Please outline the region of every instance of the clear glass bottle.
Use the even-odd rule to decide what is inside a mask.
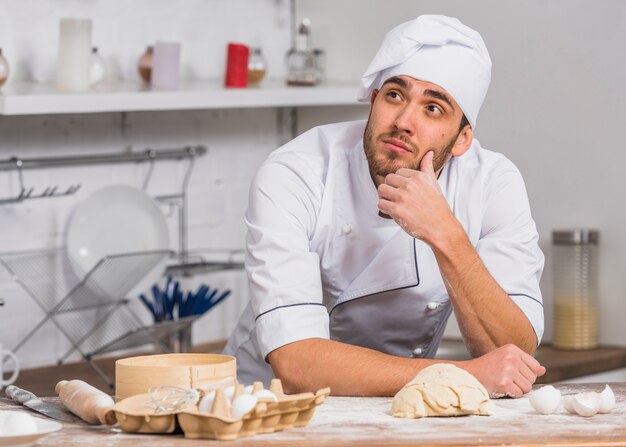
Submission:
[[[594,230],[578,229],[579,230],[553,231],[554,307],[554,327],[553,344],[555,348],[564,349],[590,349],[598,346],[598,304],[597,285],[598,271],[597,264],[598,232]]]
[[[97,85],[102,82],[105,76],[106,70],[105,62],[99,53],[97,47],[92,47],[92,56],[90,72],[90,85],[93,87]]]
[[[321,83],[325,81],[326,75],[325,70],[326,72],[326,59],[325,50],[318,48],[314,48],[313,52],[315,60],[317,83]]]
[[[306,86],[311,86],[316,85],[318,80],[315,55],[311,46],[310,37],[311,21],[305,17],[300,24],[296,37],[295,48],[290,49],[287,55],[287,84],[291,85]]]
[[[2,49],[0,47],[0,87],[7,81],[9,74],[9,66],[8,62],[4,57],[2,53]]]
[[[261,48],[256,47],[251,49],[248,64],[248,84],[252,86],[259,85],[262,80],[266,74],[266,69],[267,69],[265,60],[261,50]]]
[[[152,68],[153,60],[153,46],[148,46],[144,52],[141,56],[138,62],[138,71],[141,78],[144,82],[149,84],[151,81]]]

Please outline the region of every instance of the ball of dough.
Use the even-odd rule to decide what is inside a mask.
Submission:
[[[34,418],[28,414],[20,412],[12,412],[12,414],[3,417],[1,421],[0,433],[4,436],[16,436],[33,434],[38,431],[36,423]]]
[[[415,378],[401,389],[395,396],[392,403],[391,413],[394,417],[415,418],[430,416],[457,416],[474,414],[483,415],[493,415],[493,405],[489,398],[488,392],[480,382],[468,372],[451,364],[435,364],[421,370]]]

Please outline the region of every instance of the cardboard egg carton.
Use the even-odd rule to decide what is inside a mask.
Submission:
[[[210,412],[201,411],[197,406],[181,411],[177,417],[186,438],[198,438],[224,440],[229,440],[289,429],[293,427],[302,427],[308,425],[315,411],[315,407],[323,403],[330,393],[330,388],[323,388],[314,393],[304,393],[293,395],[284,394],[281,383],[279,379],[273,379],[270,386],[269,393],[258,393],[263,390],[262,382],[255,382],[250,394],[259,396],[253,408],[240,417],[233,415],[237,398],[245,393],[243,386],[237,385],[233,394],[232,402],[228,401],[224,388],[217,388]]]
[[[257,382],[247,390],[240,384],[233,381],[234,385],[227,383],[214,389],[184,390],[180,388],[178,393],[172,394],[171,389],[160,390],[156,392],[137,395],[122,400],[113,407],[120,427],[124,432],[135,433],[173,433],[179,424],[187,438],[197,438],[227,440],[284,430],[294,427],[302,427],[308,425],[315,411],[315,407],[323,403],[330,393],[329,387],[313,392],[290,395],[284,394],[280,380],[273,378],[268,394],[261,382]],[[240,414],[243,409],[236,402],[244,393],[254,397],[251,408],[243,408],[246,413]],[[212,401],[210,411],[201,411],[202,398],[211,393]],[[243,399],[250,403],[250,399]]]
[[[172,392],[168,389],[164,389],[156,392],[140,394],[126,398],[116,403],[113,407],[119,426],[124,432],[133,433],[171,433],[175,431],[176,427],[176,415],[180,412],[188,408],[194,408],[199,396],[199,392],[195,392],[195,398],[187,402],[180,400],[185,394],[182,388],[178,393],[180,405],[172,405]],[[163,406],[162,401],[170,399],[170,404]],[[193,396],[194,390],[188,390],[190,396]]]

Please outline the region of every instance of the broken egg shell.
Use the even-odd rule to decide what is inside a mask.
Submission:
[[[551,385],[547,385],[533,392],[529,399],[531,406],[538,412],[545,415],[554,413],[558,407],[561,401],[561,396],[560,391]]]
[[[256,405],[258,400],[255,395],[244,394],[239,396],[233,401],[231,410],[233,418],[237,419],[241,418],[254,409]]]
[[[593,392],[585,392],[587,393],[582,393],[572,396],[573,407],[579,415],[586,417],[590,417],[596,414],[600,408],[602,403],[602,399],[599,393]]]
[[[245,394],[252,394],[253,385],[247,385],[249,386],[245,386],[244,391]]]
[[[600,394],[601,400],[601,404],[598,413],[608,413],[614,409],[616,401],[615,400],[615,396],[611,388],[607,384],[604,390]]]
[[[574,397],[571,395],[566,395],[562,396],[561,402],[563,406],[569,413],[573,414],[577,414],[575,409],[573,405],[572,397]]]

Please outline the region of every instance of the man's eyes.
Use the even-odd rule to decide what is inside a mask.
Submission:
[[[437,105],[433,104],[431,104],[427,106],[427,110],[430,112],[436,113],[443,114],[443,110]]]
[[[440,105],[433,103],[426,105],[426,110],[430,113],[440,115],[444,115],[444,109]],[[384,94],[386,97],[392,100],[398,100],[402,99],[402,95],[399,91],[395,90],[390,90]]]
[[[401,97],[400,93],[394,90],[389,90],[391,91],[387,92],[386,96],[393,99],[397,99]]]

